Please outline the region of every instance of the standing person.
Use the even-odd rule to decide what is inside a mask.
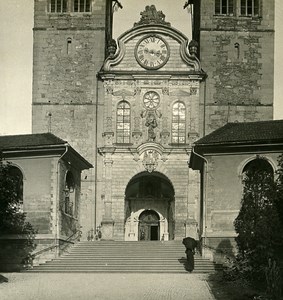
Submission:
[[[185,254],[186,252],[187,260],[187,269],[190,273],[191,272],[194,270],[194,260],[195,248],[197,247],[197,243],[196,240],[190,237],[185,237],[187,238],[184,238],[182,243],[185,245],[186,249]]]

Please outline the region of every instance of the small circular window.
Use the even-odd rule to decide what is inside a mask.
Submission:
[[[146,108],[149,109],[153,109],[157,108],[160,102],[160,98],[158,94],[159,93],[157,93],[153,91],[148,91],[150,92],[145,93],[143,101]]]

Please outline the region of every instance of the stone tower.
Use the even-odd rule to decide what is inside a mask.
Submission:
[[[192,0],[187,2],[193,5],[194,20],[193,37],[199,44],[199,54],[203,69],[207,74],[207,78],[203,88],[204,122],[204,128],[203,135],[207,134],[228,122],[241,122],[273,119],[274,45],[274,1],[252,0],[207,0],[203,1]]]
[[[66,140],[96,167],[97,123],[97,108],[103,101],[99,94],[99,84],[96,76],[103,63],[105,56],[105,41],[108,34],[106,30],[106,5],[111,1],[99,0],[34,0],[34,33],[33,68],[33,95],[32,118],[32,129],[33,133],[50,131],[56,135]],[[84,212],[80,214],[80,222],[85,230],[89,230],[94,227],[95,194],[96,182],[96,168],[82,175],[81,208]]]

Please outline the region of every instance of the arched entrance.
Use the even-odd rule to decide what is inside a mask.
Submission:
[[[142,172],[132,178],[126,188],[125,207],[125,240],[139,241],[140,240],[165,240],[174,239],[174,189],[168,178],[162,174],[157,172],[150,173],[146,172]]]
[[[159,220],[159,216],[155,211],[151,210],[144,210],[146,211],[142,212],[139,218],[139,240],[159,240],[160,231]]]

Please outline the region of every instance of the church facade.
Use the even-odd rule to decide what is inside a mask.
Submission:
[[[111,37],[113,6],[122,4],[117,1],[94,0],[84,1],[35,0],[32,132],[37,133],[50,131],[68,142],[93,165],[93,169],[83,171],[81,182],[81,193],[79,209],[79,218],[85,240],[91,233],[100,230],[103,239],[134,241],[145,240],[179,240],[186,236],[192,236],[199,240],[203,238],[202,226],[205,217],[203,212],[200,171],[188,168],[194,142],[198,139],[227,123],[237,121],[244,122],[272,119],[273,99],[274,2],[254,0],[251,9],[245,1],[212,0],[187,2],[193,13],[193,40],[190,40],[167,21],[161,7],[146,6],[134,24],[129,24],[129,29],[115,41]],[[225,234],[229,237],[234,236],[230,227]]]

